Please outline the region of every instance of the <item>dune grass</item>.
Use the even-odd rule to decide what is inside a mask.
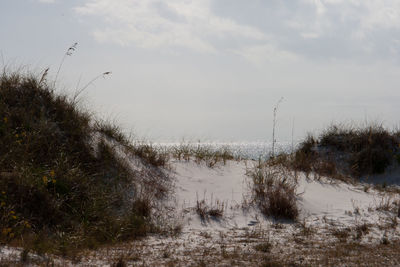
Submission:
[[[248,175],[251,179],[250,186],[250,190],[252,194],[252,202],[256,204],[260,210],[265,216],[269,216],[274,218],[294,221],[298,218],[299,212],[296,201],[296,191],[297,183],[295,177],[290,172],[285,169],[272,167],[266,163],[260,163],[260,164],[249,170]]]
[[[178,160],[189,161],[193,161],[198,164],[205,163],[208,167],[212,168],[221,163],[225,165],[229,160],[239,160],[241,159],[237,156],[227,147],[216,148],[209,145],[205,145],[197,143],[184,143],[169,147],[165,150],[170,156],[173,159]]]
[[[317,137],[309,135],[299,145],[296,151],[291,154],[281,154],[269,160],[270,163],[282,165],[308,174],[313,173],[319,176],[325,176],[342,180],[355,179],[360,177],[381,174],[385,172],[389,166],[400,164],[400,131],[388,131],[380,124],[375,123],[364,127],[357,127],[350,125],[333,125],[326,129]]]
[[[119,128],[106,122],[100,122],[90,113],[79,108],[74,101],[63,95],[56,94],[53,87],[43,79],[31,74],[4,71],[0,76],[0,200],[0,243],[20,245],[39,252],[49,252],[67,255],[83,247],[94,248],[102,244],[126,240],[143,236],[154,229],[151,218],[151,197],[139,193],[145,186],[140,184],[139,174],[129,165],[129,158],[139,158],[143,165],[160,170],[153,175],[153,182],[157,184],[157,179],[164,179],[161,168],[166,165],[167,157],[145,145],[132,143]],[[164,185],[160,181],[159,188]]]

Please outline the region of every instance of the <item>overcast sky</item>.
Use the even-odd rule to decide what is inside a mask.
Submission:
[[[96,76],[106,71],[112,71],[112,75],[95,81],[83,94],[83,104],[96,112],[97,116],[114,120],[126,130],[132,130],[140,136],[155,140],[204,139],[226,141],[241,141],[270,140],[272,131],[272,111],[277,101],[284,96],[278,112],[277,140],[290,140],[293,125],[296,138],[301,138],[308,132],[317,132],[333,122],[351,122],[380,121],[390,128],[400,126],[400,0],[167,0],[0,0],[0,48],[3,63],[13,66],[28,65],[30,69],[39,72],[48,67],[53,78],[67,48],[77,41],[78,45],[73,55],[66,58],[58,79],[58,91],[71,94]]]

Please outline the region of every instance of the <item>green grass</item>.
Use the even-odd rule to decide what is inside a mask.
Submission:
[[[137,192],[139,183],[138,174],[129,166],[128,161],[131,156],[142,159],[143,164],[152,168],[160,168],[165,166],[167,162],[166,156],[146,145],[134,143],[116,126],[103,121],[98,121],[90,113],[79,108],[74,101],[63,95],[58,95],[49,84],[34,75],[3,71],[0,77],[0,233],[0,242],[19,245],[41,252],[68,254],[83,247],[95,248],[100,245],[140,237],[154,229],[151,218],[151,197],[144,198]],[[153,183],[157,183],[157,177],[164,179],[161,169],[153,175]]]

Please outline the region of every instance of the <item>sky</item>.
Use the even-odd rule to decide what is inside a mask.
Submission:
[[[65,59],[56,81],[58,93],[73,95],[96,77],[100,76],[82,92],[80,105],[94,112],[96,117],[112,121],[139,137],[154,141],[205,140],[226,141],[272,141],[273,109],[282,97],[277,113],[276,136],[277,141],[303,138],[307,133],[317,133],[333,123],[360,124],[379,122],[391,129],[400,126],[400,0],[167,0],[0,0],[0,40],[1,64],[13,68],[22,67],[39,74],[49,67],[49,80],[55,79],[64,54],[73,43],[78,43],[75,51]],[[109,71],[113,73],[102,78],[101,74]]]

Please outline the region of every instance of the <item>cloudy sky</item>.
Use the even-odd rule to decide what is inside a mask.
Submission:
[[[301,138],[308,132],[317,132],[333,122],[358,123],[377,120],[389,127],[400,126],[400,1],[392,0],[167,0],[1,0],[0,5],[0,41],[1,63],[10,66],[24,66],[39,73],[49,66],[53,79],[63,56],[68,47],[77,41],[78,45],[73,55],[66,58],[58,79],[58,91],[72,94],[96,76],[106,71],[112,71],[112,75],[95,81],[82,94],[82,105],[95,111],[98,116],[115,121],[127,130],[132,130],[140,136],[155,140],[205,139],[229,141],[243,141],[270,140],[272,131],[272,111],[277,101],[283,97],[278,113],[277,140],[290,140],[293,127],[296,138]]]

